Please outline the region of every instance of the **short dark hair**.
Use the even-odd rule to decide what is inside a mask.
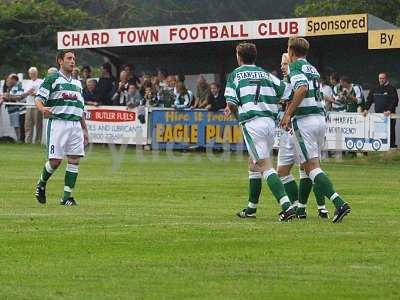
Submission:
[[[255,44],[251,43],[248,43],[244,42],[246,43],[241,43],[236,46],[236,49],[238,56],[242,59],[243,63],[248,64],[254,64],[256,60],[257,56],[257,50]]]
[[[288,43],[288,48],[292,50],[297,57],[302,57],[307,55],[310,47],[309,43],[305,38],[295,37],[290,37]]]
[[[59,65],[58,61],[61,59],[65,59],[64,58],[67,53],[73,53],[75,56],[75,54],[74,50],[70,49],[65,49],[67,50],[59,50],[56,57],[56,64]]]
[[[15,74],[11,74],[10,78],[14,79],[15,81],[19,81],[19,77]]]
[[[111,74],[112,73],[111,69],[112,70],[111,64],[107,62],[108,63],[104,63],[102,66],[102,68],[106,70]]]
[[[343,81],[350,84],[351,82],[352,84],[352,82],[349,76],[345,75],[344,75],[340,77],[340,81]]]
[[[334,72],[330,74],[330,78],[331,78],[338,82],[340,78],[338,73],[336,72]]]
[[[124,68],[124,69],[128,67],[130,70],[134,70],[135,69],[133,64],[129,63],[130,64],[125,64],[123,68]]]
[[[80,70],[82,71],[87,70],[90,74],[91,72],[91,67],[88,65],[84,65],[86,66],[82,66],[84,67]]]

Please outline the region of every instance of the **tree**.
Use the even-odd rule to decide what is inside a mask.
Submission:
[[[364,13],[369,13],[394,24],[400,25],[400,0],[386,0],[384,1],[378,0],[306,0],[304,4],[295,6],[295,15],[300,16],[311,16],[332,15],[341,14]]]
[[[69,9],[60,5],[54,0],[18,0],[16,1],[2,1],[0,4],[0,65],[7,65],[12,66],[14,70],[18,70],[25,69],[32,65],[44,66],[50,54],[54,62],[56,43],[57,32],[63,30],[70,30],[78,28],[88,16],[79,9]]]

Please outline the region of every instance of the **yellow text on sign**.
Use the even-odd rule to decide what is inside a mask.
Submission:
[[[369,31],[368,34],[368,48],[371,49],[389,49],[400,48],[400,29],[392,29],[390,30],[379,30]]]
[[[237,125],[231,126],[233,125],[224,125],[226,126],[208,124],[205,129],[206,136],[205,140],[207,144],[212,143],[222,144],[226,143],[233,144],[237,144],[242,143],[243,139],[240,127]]]
[[[193,144],[198,143],[198,125],[196,124],[191,125],[177,124],[171,125],[173,124],[156,124],[156,143],[191,143]]]

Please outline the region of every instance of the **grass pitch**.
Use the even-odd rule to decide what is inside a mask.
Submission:
[[[44,206],[37,204],[33,197],[34,187],[44,161],[43,149],[37,146],[15,145],[0,145],[0,299],[286,299],[399,299],[400,269],[400,220],[399,215],[400,157],[384,158],[379,153],[351,160],[325,162],[324,166],[338,190],[352,206],[352,212],[341,225],[321,221],[316,216],[316,205],[313,197],[309,200],[309,220],[277,223],[278,206],[264,184],[257,220],[241,220],[234,215],[247,204],[247,183],[246,157],[236,156],[178,153],[142,153],[129,148],[125,153],[116,148],[112,153],[108,147],[94,147],[82,163],[76,188],[75,196],[80,203],[79,207],[63,207],[57,204],[63,187],[65,163],[48,183],[48,204]],[[329,211],[333,215],[333,205],[328,203]]]

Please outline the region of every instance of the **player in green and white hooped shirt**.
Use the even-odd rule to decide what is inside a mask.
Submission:
[[[37,185],[35,195],[39,203],[46,203],[45,189],[48,180],[61,163],[63,158],[66,156],[68,160],[65,176],[64,192],[60,204],[70,206],[77,204],[72,196],[72,191],[75,186],[78,173],[80,158],[84,156],[84,147],[88,142],[88,133],[84,116],[84,101],[82,95],[82,87],[79,80],[72,78],[72,72],[75,66],[75,55],[73,51],[69,50],[59,51],[57,58],[57,62],[60,67],[59,71],[55,74],[47,76],[39,89],[35,101],[37,108],[43,113],[44,118],[48,118],[47,134],[48,160],[44,167]]]
[[[292,126],[295,133],[296,143],[296,147],[299,153],[300,161],[303,166],[306,173],[319,190],[334,203],[336,210],[333,219],[334,223],[340,222],[350,211],[350,206],[339,195],[334,189],[330,180],[320,167],[320,155],[324,142],[326,127],[326,122],[321,103],[321,95],[319,85],[320,76],[318,72],[306,59],[309,48],[309,43],[305,38],[290,38],[288,44],[288,51],[291,64],[289,66],[289,79],[294,91],[292,102],[287,109],[281,122],[281,126],[288,129]]]
[[[263,69],[255,65],[257,55],[257,51],[255,45],[250,43],[241,43],[236,48],[236,54],[239,67],[230,74],[227,83],[225,93],[225,97],[227,101],[227,106],[225,110],[225,115],[228,116],[234,113],[238,118],[243,134],[246,145],[251,158],[249,164],[249,185],[250,187],[248,207],[236,214],[242,218],[255,217],[258,200],[261,190],[261,178],[264,177],[272,193],[281,206],[282,211],[279,215],[279,221],[286,221],[295,217],[295,213],[285,192],[283,185],[276,172],[273,168],[270,156],[274,141],[275,127],[275,121],[278,111],[278,103],[281,98],[289,98],[291,90],[288,85],[283,82]]]
[[[298,187],[295,179],[291,174],[291,170],[294,164],[300,164],[299,156],[296,150],[293,129],[289,131],[283,131],[280,137],[277,165],[277,171],[283,184],[284,184],[285,190],[296,212],[298,218],[306,218],[306,212],[305,208],[312,188],[312,182],[307,175],[302,166],[300,166],[299,174],[300,176],[299,185]],[[328,212],[325,206],[325,202],[324,195],[320,193],[318,189],[314,187],[314,192],[318,207],[318,216],[325,219],[328,219]],[[287,75],[288,77],[289,57],[287,52],[282,55],[281,66],[281,70],[284,76],[284,80],[288,80]],[[289,103],[284,103],[281,105],[286,107]]]

